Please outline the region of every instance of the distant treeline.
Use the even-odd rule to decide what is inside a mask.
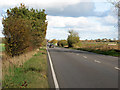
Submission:
[[[85,39],[87,40],[80,40],[80,38],[78,34],[79,33],[73,30],[70,30],[69,33],[67,40],[58,40],[54,39],[52,40],[48,40],[49,43],[52,43],[60,47],[79,47],[87,45],[85,44],[108,44],[112,43],[116,44],[120,42],[120,40],[116,40],[115,37],[113,40],[105,38],[101,39],[97,39],[91,40],[93,39],[89,40]],[[89,45],[86,46],[88,47]]]
[[[119,40],[113,39],[113,40],[105,38],[101,39],[89,40],[85,39],[87,40],[80,40],[83,42],[87,42],[85,41],[90,42],[119,42]]]
[[[43,10],[32,9],[34,8],[30,9],[25,6],[26,5],[21,4],[20,7],[15,7],[7,10],[7,17],[4,17],[2,22],[3,24],[3,33],[5,37],[4,44],[5,42],[5,49],[6,53],[10,56],[14,56],[22,54],[25,52],[35,49],[41,46],[42,46],[42,44],[45,39],[47,27],[46,16],[44,8]]]

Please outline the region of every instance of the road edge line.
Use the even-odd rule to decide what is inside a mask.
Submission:
[[[52,75],[54,83],[56,90],[59,90],[59,86],[56,76],[53,66],[53,65],[50,54],[48,50],[47,48],[47,51],[49,60],[52,73]]]

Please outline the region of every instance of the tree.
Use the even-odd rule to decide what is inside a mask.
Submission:
[[[67,39],[68,45],[69,47],[73,47],[73,44],[77,44],[79,41],[79,37],[78,33],[72,30],[69,31],[70,36],[69,34]]]
[[[118,0],[109,0],[109,2],[113,4],[116,8],[120,8],[120,1]]]
[[[34,48],[37,48],[41,46],[43,41],[45,40],[46,33],[47,27],[48,22],[46,22],[46,16],[44,8],[41,12],[41,10],[37,11],[39,10],[34,10],[33,7],[30,11],[31,15],[32,29],[32,40],[31,41]]]
[[[20,7],[18,7],[12,8],[7,10],[7,17],[4,17],[2,22],[4,27],[3,29],[3,33],[5,37],[5,45],[6,51],[8,55],[13,56],[18,55],[28,50],[28,47],[30,50],[30,48],[34,49],[39,47],[42,46],[42,45],[45,40],[46,33],[47,27],[46,16],[44,8],[43,10],[36,10],[32,8],[33,9],[29,9],[24,5],[22,3]]]
[[[103,41],[101,39],[97,39],[94,41],[98,42]]]

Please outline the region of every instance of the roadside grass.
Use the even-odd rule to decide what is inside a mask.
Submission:
[[[31,58],[27,61],[21,66],[18,67],[14,65],[10,65],[8,69],[7,71],[6,69],[7,72],[4,76],[2,83],[2,87],[5,88],[49,88],[47,74],[47,64],[46,51],[45,49],[41,49],[37,52],[39,53],[34,54],[32,58]]]
[[[70,49],[73,49],[87,51],[100,54],[114,56],[119,57],[120,55],[120,51],[119,44],[116,42],[80,42],[76,44]],[[113,44],[115,45],[112,45]]]
[[[87,48],[74,48],[74,49],[86,51],[100,54],[113,56],[118,56],[116,57],[120,56],[120,50],[113,50],[115,49],[109,50],[104,50],[96,49],[98,50]]]
[[[4,51],[5,49],[5,48],[4,44],[0,44],[0,52]]]

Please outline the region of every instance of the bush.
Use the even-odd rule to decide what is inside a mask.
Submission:
[[[25,50],[26,52],[30,44],[29,40],[30,42],[30,31],[31,27],[30,27],[31,25],[29,21],[25,19],[20,18],[16,18],[10,17],[8,19],[4,20],[3,25],[4,25],[4,29],[3,34],[5,35],[5,39],[4,44],[5,42],[5,48],[6,52],[9,56],[13,56],[21,54],[25,52]]]
[[[59,42],[57,43],[59,47],[65,47],[63,46],[67,45],[67,41],[65,40],[59,40],[61,41],[57,41]]]
[[[49,42],[52,43],[55,45],[58,41],[55,39],[54,39]]]

